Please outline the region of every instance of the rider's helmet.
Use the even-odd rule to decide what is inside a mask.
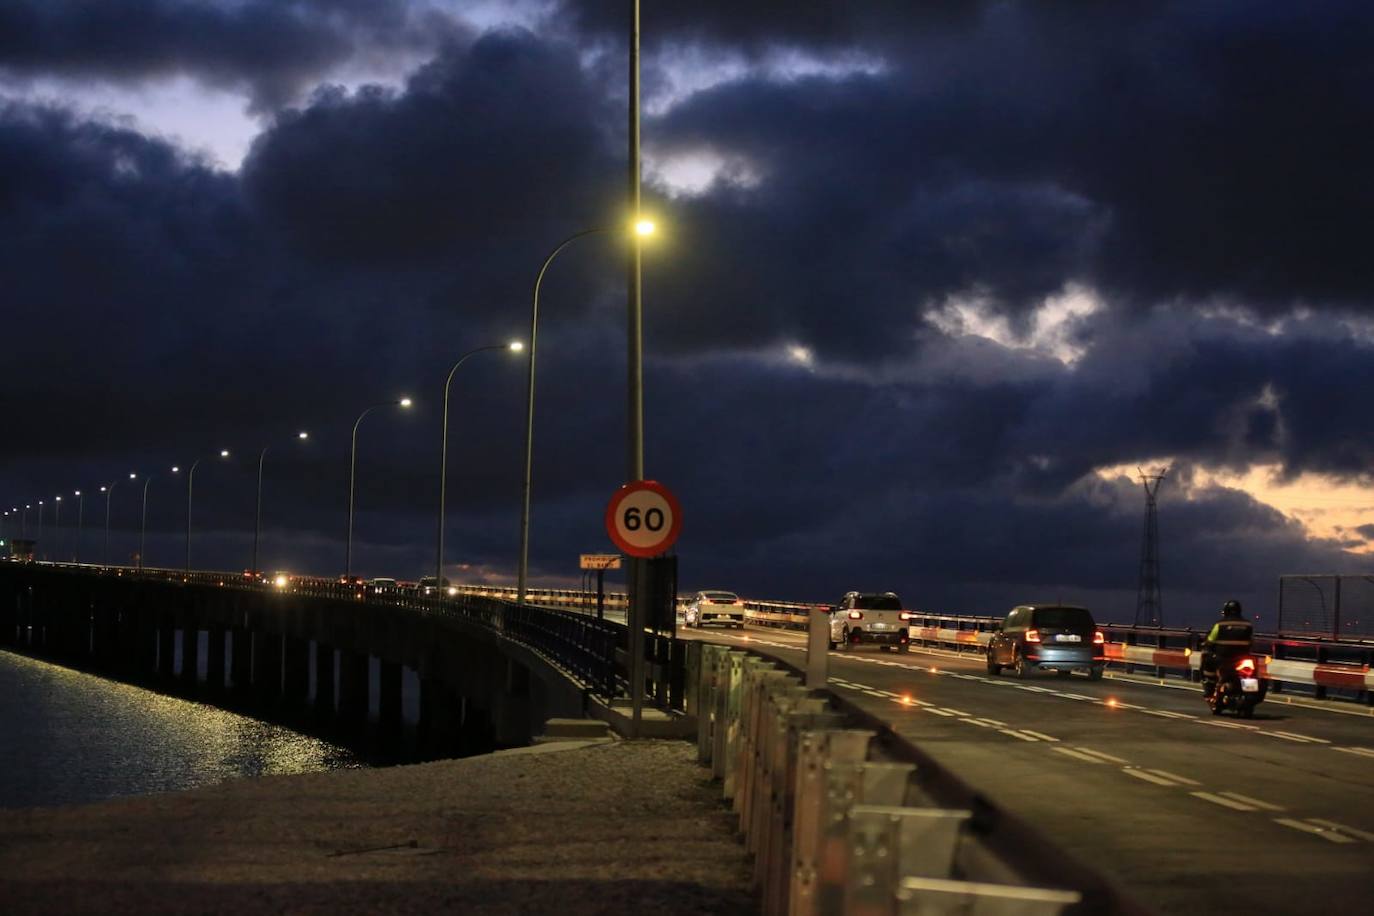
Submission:
[[[1221,614],[1224,619],[1237,619],[1241,617],[1242,613],[1242,607],[1240,602],[1234,599],[1226,601],[1221,610]]]

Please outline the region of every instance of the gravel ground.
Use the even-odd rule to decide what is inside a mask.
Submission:
[[[671,741],[613,742],[547,752],[513,752],[422,765],[234,781],[210,788],[65,808],[0,811],[0,909],[10,916],[28,913],[457,913],[658,914],[757,914],[746,855],[734,832],[733,818],[688,743]]]

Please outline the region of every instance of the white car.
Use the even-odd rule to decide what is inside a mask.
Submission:
[[[744,602],[733,592],[714,590],[698,591],[686,607],[684,614],[684,624],[689,627],[702,627],[707,625],[733,626],[741,629],[744,624]]]
[[[884,652],[895,648],[902,653],[909,650],[910,621],[914,615],[902,609],[901,599],[894,593],[871,593],[849,592],[842,598],[840,603],[830,611],[829,649],[850,648],[863,644],[878,645]]]

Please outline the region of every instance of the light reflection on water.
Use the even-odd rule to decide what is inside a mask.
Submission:
[[[354,755],[339,746],[274,725],[204,705],[170,697],[5,652],[0,652],[0,808],[86,803],[113,797],[190,788],[241,777],[300,773],[361,766]]]

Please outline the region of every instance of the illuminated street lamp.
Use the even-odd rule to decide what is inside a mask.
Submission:
[[[56,495],[54,501],[54,521],[53,525],[54,553],[56,553],[58,562],[61,562],[61,554],[56,552],[59,545],[60,531],[60,512],[62,500],[62,495]]]
[[[258,563],[262,510],[263,472],[265,458],[270,446],[264,446],[260,453],[257,480],[257,489],[254,538],[251,570],[255,576],[259,573]],[[295,437],[300,441],[306,441],[309,437],[308,432],[302,431]]]
[[[27,538],[27,530],[26,526],[27,512],[32,506],[29,504],[24,504],[21,516],[21,538]]]
[[[188,576],[191,569],[192,520],[194,472],[204,458],[197,458],[188,469],[187,482],[187,516],[185,572]],[[219,459],[227,459],[231,456],[229,450],[221,449],[218,453]],[[174,465],[171,473],[179,473],[179,467]]]
[[[102,566],[108,566],[108,553],[111,497],[115,486],[118,481],[114,481],[110,485],[101,487],[101,492],[105,493],[106,497],[104,537],[104,544],[102,550]],[[130,473],[127,479],[132,480],[136,479],[136,473]]]
[[[78,519],[74,557],[74,561],[79,564],[80,560],[84,519],[84,499],[80,490],[74,490],[73,495],[78,499]]]
[[[346,547],[345,580],[351,579],[351,563],[355,500],[355,483],[357,436],[359,426],[364,418],[375,409],[388,406],[397,406],[407,410],[413,403],[409,397],[403,397],[397,400],[378,403],[365,408],[355,422],[352,433],[350,468],[348,526]]]
[[[446,496],[447,445],[450,387],[455,374],[460,366],[470,357],[480,352],[504,349],[513,352],[521,352],[525,346],[519,341],[513,341],[507,344],[485,346],[467,352],[456,361],[448,374],[444,389],[441,441],[441,463],[436,560],[436,590],[443,582],[443,573]]]
[[[517,577],[517,602],[525,603],[527,585],[530,511],[532,484],[532,448],[535,390],[535,379],[539,293],[545,273],[556,257],[571,243],[589,235],[622,231],[618,226],[601,226],[580,231],[564,239],[548,254],[537,275],[533,290],[527,368],[527,401],[525,443],[525,455],[520,526],[520,548]],[[639,238],[652,234],[655,230],[654,223],[646,219],[638,219],[627,234],[635,238],[637,251]]]
[[[38,527],[36,543],[42,544],[43,540],[44,500],[38,500],[38,505],[39,509],[38,516]]]

